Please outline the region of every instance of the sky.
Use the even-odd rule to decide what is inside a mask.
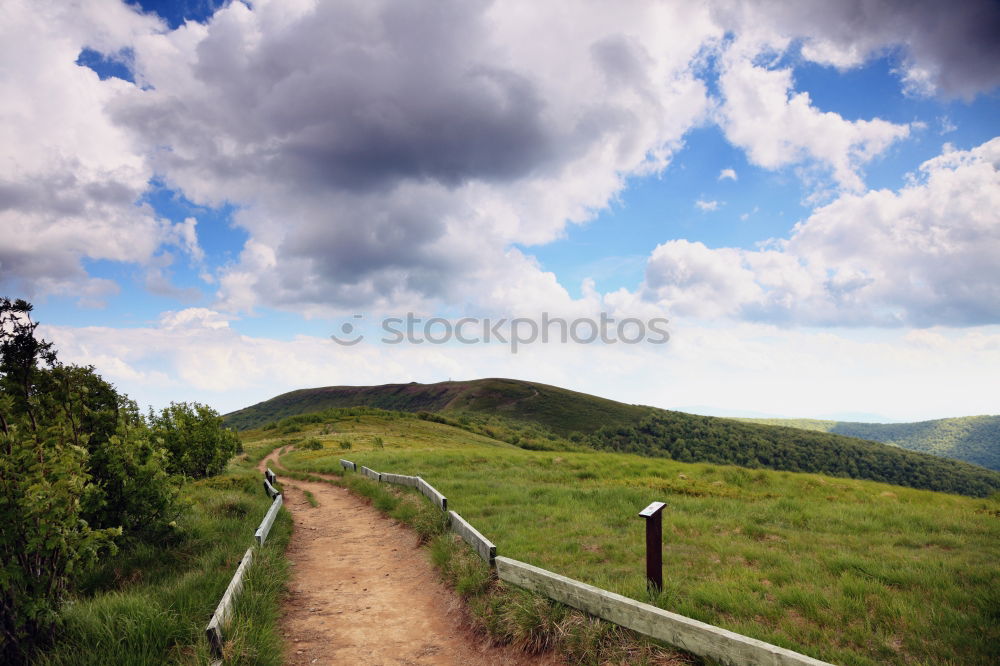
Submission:
[[[25,298],[64,362],[88,364],[144,406],[199,400],[225,413],[296,388],[509,377],[548,383],[628,402],[707,414],[905,421],[1000,412],[1000,4],[991,0],[784,0],[679,2],[308,0],[217,1],[9,0],[0,5],[0,295]],[[566,321],[576,337],[542,341],[525,334],[556,318]],[[407,316],[420,319],[410,337],[386,334]],[[588,337],[603,320],[616,335]]]

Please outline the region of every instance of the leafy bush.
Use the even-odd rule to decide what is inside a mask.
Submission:
[[[151,410],[149,418],[153,440],[167,451],[168,471],[196,478],[212,476],[221,472],[239,447],[239,441],[235,432],[225,428],[221,416],[211,407],[198,403],[172,403],[158,414]]]
[[[322,442],[317,438],[310,438],[302,444],[300,448],[310,450],[320,450],[324,448]]]

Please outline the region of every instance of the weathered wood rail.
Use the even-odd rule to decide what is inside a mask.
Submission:
[[[492,567],[496,556],[496,546],[464,519],[456,512],[452,510],[449,514],[451,529],[462,537],[479,555],[484,560]]]
[[[214,613],[206,629],[207,637],[213,654],[217,657],[222,657],[224,641],[222,631],[230,619],[236,595],[243,589],[243,578],[253,559],[253,547],[247,550]]]
[[[495,557],[497,574],[500,579],[640,633],[730,666],[832,666],[826,662],[717,627],[571,579],[523,562],[503,557]]]
[[[283,497],[279,493],[274,499],[272,504],[254,535],[258,545],[263,545],[283,503]]]
[[[639,633],[729,666],[833,666],[827,662],[677,614],[555,573],[523,562],[496,555],[496,546],[457,513],[447,509],[447,498],[420,477],[375,472],[362,465],[359,472],[372,480],[414,487],[448,515],[451,529],[458,534],[493,568],[500,579]],[[355,463],[341,459],[341,465],[346,469],[357,469]]]
[[[231,618],[236,596],[242,591],[244,577],[253,560],[254,546],[250,546],[246,552],[229,584],[206,629],[206,634],[213,657],[221,661],[213,662],[213,666],[222,663],[224,640],[224,632]],[[263,545],[283,504],[283,496],[272,484],[277,482],[277,477],[270,468],[265,468],[263,485],[266,493],[273,501],[260,525],[254,533],[254,537],[257,548]]]

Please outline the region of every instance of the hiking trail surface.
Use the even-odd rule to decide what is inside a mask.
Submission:
[[[416,534],[339,485],[279,478],[285,491],[285,507],[291,512],[295,526],[286,555],[292,568],[287,597],[283,602],[281,628],[286,644],[285,664],[325,666],[336,664],[365,665],[408,665],[517,666],[529,664],[549,666],[564,663],[552,654],[530,655],[512,648],[491,646],[487,639],[472,632],[464,620],[464,608],[457,594],[440,580]],[[277,451],[261,462],[260,469],[277,461]],[[302,491],[311,492],[319,506],[311,507]]]

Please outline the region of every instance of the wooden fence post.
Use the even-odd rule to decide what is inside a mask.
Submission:
[[[646,573],[648,586],[657,592],[663,589],[662,558],[662,510],[666,504],[662,502],[652,502],[638,514],[645,519],[646,537]]]

